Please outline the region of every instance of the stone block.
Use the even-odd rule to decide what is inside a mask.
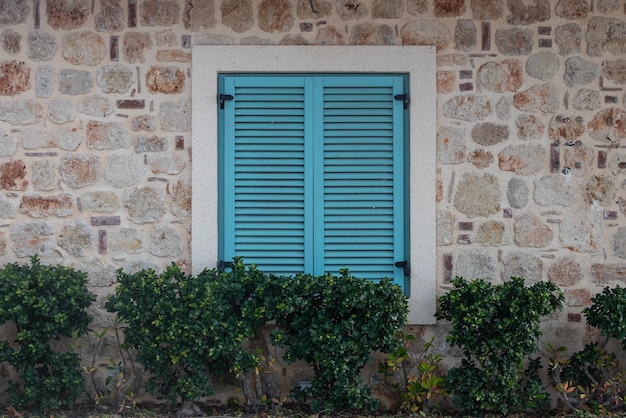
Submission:
[[[407,12],[412,15],[416,16],[424,14],[428,11],[428,2],[425,0],[408,0],[407,3]]]
[[[125,32],[123,39],[123,46],[124,56],[128,63],[141,63],[145,62],[144,52],[152,47],[152,41],[149,33],[131,32]]]
[[[573,20],[579,20],[586,19],[591,8],[589,0],[559,0],[555,7],[555,14],[560,17],[564,19]]]
[[[528,197],[530,192],[526,182],[523,178],[515,177],[509,181],[507,189],[507,198],[510,204],[513,208],[518,209],[522,208],[526,206],[528,202]]]
[[[83,194],[82,201],[83,205],[92,211],[97,212],[111,213],[119,210],[121,204],[120,199],[116,193],[111,191],[91,191]]]
[[[30,68],[23,62],[14,61],[4,61],[0,62],[0,96],[12,96],[26,91],[31,88],[30,77]]]
[[[441,246],[452,245],[454,242],[454,230],[456,222],[456,218],[453,212],[446,210],[438,210],[436,220],[436,243]]]
[[[83,65],[94,66],[99,64],[106,55],[107,51],[105,43],[101,36],[91,31],[83,31],[79,32],[72,32],[63,36],[62,41],[62,54],[64,59],[68,62],[74,65]]]
[[[161,129],[165,131],[183,132],[191,130],[191,99],[184,99],[177,102],[162,102],[159,109],[159,120],[161,125]]]
[[[131,143],[131,138],[129,132],[123,128],[118,122],[103,122],[92,120],[87,123],[86,136],[86,141],[88,148],[99,150],[111,150],[130,147]]]
[[[454,207],[471,218],[480,217],[485,217],[497,213],[500,209],[501,191],[499,182],[496,176],[489,174],[465,173],[457,188],[457,192],[454,199]]]
[[[437,51],[444,51],[451,41],[451,35],[449,29],[442,23],[437,20],[425,19],[421,19],[405,24],[401,29],[402,45],[431,45],[436,47]]]
[[[40,191],[51,191],[56,189],[57,185],[57,179],[58,165],[48,160],[40,160],[33,163],[31,180],[35,190]]]
[[[591,274],[593,281],[601,285],[604,285],[618,280],[626,283],[626,264],[622,263],[597,263],[591,265]]]
[[[25,0],[5,0],[0,9],[0,27],[5,26],[11,26],[25,23],[30,12],[29,1]]]
[[[94,16],[94,20],[97,30],[99,31],[112,33],[124,30],[126,26],[126,20],[124,10],[120,5],[121,0],[100,0],[100,12]]]
[[[475,242],[485,245],[498,247],[507,244],[508,239],[506,235],[506,228],[504,223],[499,221],[487,221],[480,225],[477,231]]]
[[[496,20],[503,16],[504,8],[504,0],[470,0],[470,8],[472,12],[472,15],[475,20]]]
[[[613,204],[617,194],[617,187],[613,179],[604,175],[595,175],[585,179],[582,185],[583,197],[586,202],[590,205],[597,204],[604,207],[610,206]]]
[[[124,227],[110,234],[109,245],[111,249],[114,253],[121,253],[136,254],[144,252],[144,245],[142,232],[140,230],[133,228],[128,228]]]
[[[1,197],[0,198],[0,219],[14,219],[16,214],[16,209],[9,199],[7,200]]]
[[[262,31],[270,33],[279,32],[289,32],[294,25],[295,17],[293,14],[293,4],[288,0],[262,0],[258,7],[258,26]],[[343,0],[338,0],[338,10],[343,10],[340,4]],[[344,19],[340,11],[340,16]]]
[[[39,196],[33,195],[23,196],[19,208],[20,208],[20,212],[34,218],[39,218],[51,216],[60,217],[67,217],[74,214],[74,204],[71,196],[67,194],[63,194],[56,196]]]
[[[554,52],[543,51],[530,56],[527,61],[525,67],[528,74],[533,77],[545,81],[550,80],[558,72],[560,65],[560,61]]]
[[[603,62],[602,67],[602,73],[606,80],[610,80],[618,84],[626,84],[626,60],[622,59],[616,60],[607,60]]]
[[[316,37],[315,43],[318,45],[345,45],[346,41],[344,35],[340,32],[336,28],[331,26],[332,27],[324,27],[320,28]]]
[[[555,41],[559,48],[560,55],[564,56],[581,53],[582,49],[582,28],[576,23],[568,23],[557,27],[555,34]]]
[[[160,174],[176,175],[183,171],[186,166],[186,162],[179,156],[174,154],[160,154],[149,157],[149,163],[152,173],[157,175]]]
[[[601,107],[600,92],[590,89],[584,88],[578,91],[572,102],[574,108],[582,111],[585,110],[597,110]]]
[[[609,144],[612,142],[619,142],[626,139],[626,110],[619,108],[610,108],[601,110],[595,114],[593,119],[588,124],[588,134],[594,139],[600,141],[605,144]],[[610,137],[610,141],[606,139]]]
[[[22,139],[22,146],[26,149],[53,148],[60,148],[67,151],[72,151],[76,150],[82,141],[82,135],[77,128],[65,128],[52,131],[47,131],[34,128],[28,128],[23,132]]]
[[[37,70],[35,76],[35,88],[37,97],[43,98],[47,98],[51,96],[54,90],[55,84],[55,72],[54,67],[50,66],[40,66]]]
[[[186,76],[183,71],[178,68],[170,66],[166,67],[160,66],[151,66],[146,75],[146,86],[149,92],[153,94],[155,93],[174,94],[180,93],[184,90]]]
[[[520,61],[516,59],[508,59],[501,62],[491,62],[481,65],[477,72],[477,83],[478,91],[491,91],[499,93],[510,92],[517,92],[521,86],[523,81],[523,76],[522,65]]]
[[[96,74],[96,83],[104,93],[126,93],[135,82],[135,72],[131,69],[121,64],[116,64],[114,65],[106,65],[98,68]]]
[[[89,186],[98,182],[101,176],[101,165],[98,156],[81,153],[65,154],[61,160],[60,170],[61,176],[65,184],[74,189]]]
[[[551,244],[553,237],[553,233],[550,227],[543,223],[543,219],[537,215],[528,212],[516,217],[514,221],[514,242],[520,247],[530,247],[539,248],[547,246]]]
[[[547,153],[546,149],[543,145],[535,144],[525,144],[523,145],[512,145],[505,148],[498,154],[499,164],[500,169],[504,171],[511,171],[518,175],[533,175],[538,173],[544,166],[547,160]]]
[[[48,18],[48,23],[53,29],[57,30],[61,29],[66,30],[70,30],[79,28],[83,26],[90,14],[90,4],[88,0],[46,0],[46,14]]]
[[[113,113],[114,108],[110,100],[105,97],[95,94],[97,95],[88,96],[84,97],[78,107],[79,112],[89,115],[94,116],[99,116],[103,117]]]
[[[403,0],[374,0],[372,6],[372,19],[400,19],[404,13],[405,5]],[[438,7],[438,3],[444,3],[440,0],[435,0],[435,13],[437,13]],[[463,3],[464,0],[444,0],[450,3],[454,2],[459,3]],[[454,5],[450,7],[450,9],[454,9]]]
[[[533,39],[532,34],[529,29],[514,28],[512,29],[499,29],[496,31],[495,40],[497,48],[502,54],[510,56],[521,55],[530,55],[533,48]],[[548,1],[544,0],[539,0],[542,1]]]
[[[507,22],[514,25],[528,25],[549,20],[551,15],[551,6],[549,0],[533,0],[526,2],[511,0],[507,0],[507,4],[511,12],[511,15],[507,16]]]
[[[104,179],[112,185],[112,186],[120,188],[132,185],[142,179],[146,171],[146,166],[143,162],[142,156],[134,154],[129,154],[122,152],[111,154],[107,157],[107,163],[104,174]]]
[[[434,14],[436,18],[455,17],[462,16],[465,12],[466,9],[465,4],[465,0],[434,0]]]
[[[28,125],[37,123],[41,121],[44,114],[43,107],[39,102],[28,99],[23,100],[13,101],[0,101],[0,121],[8,122],[13,125]]]
[[[28,57],[35,62],[51,61],[58,50],[58,46],[55,38],[50,33],[40,31],[29,32],[27,39],[28,47]]]
[[[544,133],[545,129],[545,125],[542,120],[535,115],[531,114],[524,113],[519,115],[516,121],[517,130],[517,134],[519,138],[527,140],[530,139],[538,139],[542,137]]]
[[[529,112],[555,113],[559,109],[560,99],[560,93],[556,86],[552,83],[544,83],[546,84],[536,85],[531,87],[524,91],[515,94],[513,98],[513,105],[518,109],[522,111]]]
[[[151,235],[151,242],[150,253],[158,257],[175,257],[182,253],[182,239],[179,233],[173,227],[166,225],[158,225],[153,228]]]
[[[26,166],[23,160],[10,160],[1,164],[0,165],[0,187],[6,190],[15,191],[21,191],[25,190],[28,184],[28,180],[26,178]]]
[[[138,13],[141,26],[169,26],[176,25],[180,20],[180,16],[181,12],[179,2],[175,0],[152,0],[139,3]]]
[[[467,280],[471,280],[479,278],[493,283],[497,278],[497,259],[492,253],[483,249],[473,248],[460,252],[457,258],[455,268],[455,275],[463,278]]]
[[[460,128],[445,126],[441,126],[437,135],[437,159],[440,164],[457,164],[465,161],[466,145],[466,134],[464,129]]]
[[[481,148],[473,151],[468,154],[467,161],[471,163],[476,167],[481,169],[487,168],[494,161],[494,157],[491,152]]]
[[[64,226],[59,236],[59,246],[73,256],[82,257],[85,252],[88,252],[93,249],[94,243],[94,234],[91,228],[81,220],[73,220]]]
[[[183,23],[185,28],[192,31],[197,31],[204,28],[210,29],[216,26],[215,11],[215,0],[190,0],[185,2],[185,7],[183,11]]]
[[[33,222],[23,222],[15,224],[11,230],[11,240],[13,243],[13,249],[17,257],[30,257],[36,255],[40,257],[48,257],[56,254],[55,244],[52,236],[54,233],[52,226],[48,223],[39,221]]]
[[[596,80],[600,74],[600,66],[594,62],[585,60],[579,57],[573,57],[567,59],[565,63],[565,72],[563,79],[566,85],[571,87],[585,85],[590,83]]]
[[[580,210],[571,214],[563,219],[560,225],[560,233],[559,235],[561,246],[575,252],[590,253],[597,253],[601,247],[603,242],[603,237],[601,229],[602,214],[600,212],[588,210]]]
[[[165,197],[162,191],[156,187],[148,186],[136,187],[125,192],[123,199],[124,206],[126,209],[130,220],[135,223],[140,224],[152,223],[161,221],[165,213],[166,208],[165,201]]]
[[[591,56],[601,56],[606,52],[610,53],[617,56],[623,56],[626,52],[626,22],[620,19],[595,16],[589,19],[588,24],[588,29],[585,36],[587,43],[587,53]]]
[[[0,157],[6,157],[14,155],[17,151],[18,142],[15,136],[10,136],[5,134],[5,132],[0,129]]]
[[[534,181],[534,199],[537,204],[541,206],[553,206],[555,205],[567,207],[572,206],[577,200],[578,191],[579,187],[576,183],[569,180],[565,177],[560,175],[548,175]]]
[[[499,124],[491,122],[484,122],[475,124],[471,132],[471,136],[473,141],[483,146],[492,146],[507,141],[510,135],[510,131],[507,125]]]
[[[58,72],[57,78],[59,86],[59,91],[64,94],[75,95],[87,94],[91,91],[94,85],[94,80],[90,72],[70,69],[63,69]]]
[[[592,293],[587,289],[564,289],[565,305],[569,307],[589,307],[591,304]]]
[[[543,279],[543,262],[538,256],[532,253],[521,251],[514,251],[504,256],[503,261],[502,278],[504,281],[508,280],[512,277],[521,277],[527,285],[535,284]]]
[[[395,36],[391,26],[373,23],[364,23],[362,24],[354,25],[350,33],[350,44],[355,45],[390,45],[394,43]]]
[[[187,181],[176,181],[171,188],[171,194],[172,198],[171,209],[173,215],[181,218],[190,216],[191,210],[191,200],[192,192],[191,183]]]
[[[449,118],[462,120],[472,122],[485,119],[492,114],[491,104],[486,96],[469,94],[467,95],[459,95],[455,96],[443,104],[443,108],[444,116]]]
[[[48,117],[51,122],[58,124],[62,124],[74,121],[76,117],[76,115],[73,104],[69,100],[61,98],[51,100],[48,104]]]

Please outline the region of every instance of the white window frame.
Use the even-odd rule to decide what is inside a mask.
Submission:
[[[435,48],[428,46],[231,46],[197,45],[192,48],[192,202],[191,253],[192,270],[195,275],[203,269],[216,267],[218,260],[218,101],[218,73],[275,73],[279,72],[302,73],[409,73],[410,100],[409,145],[409,195],[410,273],[409,324],[434,324],[436,304],[436,162],[436,73]]]

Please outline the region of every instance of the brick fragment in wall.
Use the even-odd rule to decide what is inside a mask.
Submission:
[[[521,86],[523,81],[523,70],[521,62],[517,59],[507,59],[500,62],[488,62],[480,66],[476,76],[478,91],[491,91],[500,93],[507,92],[517,92]]]
[[[90,221],[92,226],[103,226],[120,225],[121,221],[119,216],[91,216]]]
[[[51,61],[58,49],[56,40],[50,33],[40,31],[29,32],[27,39],[28,49],[28,57],[35,62]]]
[[[575,252],[586,253],[597,253],[603,244],[603,237],[601,228],[602,218],[602,214],[596,211],[583,209],[575,212],[564,218],[561,223],[559,229],[559,238],[561,246]]]
[[[498,264],[495,256],[489,251],[478,248],[473,248],[460,252],[456,259],[455,268],[455,276],[459,276],[471,281],[476,278],[480,278],[489,281],[495,281],[497,277]]]
[[[436,243],[441,246],[452,245],[454,242],[454,234],[456,221],[456,217],[452,211],[446,210],[438,210],[436,216]]]
[[[185,28],[192,31],[197,31],[201,29],[209,29],[214,28],[216,24],[215,13],[215,0],[190,0],[185,2],[185,6],[183,12],[183,23]]]
[[[350,44],[355,45],[390,45],[394,43],[395,34],[390,26],[382,24],[370,23],[357,24],[353,26],[350,35]]]
[[[536,0],[529,2],[521,2],[511,1],[507,2],[511,15],[507,16],[507,22],[514,25],[528,25],[549,20],[551,15],[550,11],[551,7],[549,0]]]
[[[458,184],[456,194],[454,200],[454,207],[471,218],[496,214],[500,209],[500,202],[502,194],[499,182],[496,176],[488,173],[481,174],[473,173],[466,173]]]
[[[479,226],[477,232],[475,240],[478,243],[485,245],[498,247],[507,244],[506,228],[504,223],[499,221],[495,221],[491,220],[483,223]]]
[[[581,53],[582,49],[582,29],[580,25],[576,23],[567,23],[557,27],[555,31],[555,41],[559,48],[560,55],[565,56]]]
[[[533,253],[524,251],[514,251],[504,256],[502,261],[503,265],[502,272],[502,280],[508,280],[512,277],[523,277],[525,284],[530,285],[534,284],[543,279],[543,262],[538,256]]]
[[[89,16],[89,4],[88,0],[45,0],[46,8],[47,22],[53,29],[57,30],[61,29],[66,30],[70,30],[79,28],[83,26]]]
[[[179,2],[175,0],[153,0],[148,2],[140,2],[138,10],[139,22],[141,26],[171,26],[177,24],[180,20],[181,12]]]
[[[54,230],[50,224],[42,221],[35,221],[31,222],[21,222],[15,225],[11,229],[11,241],[13,244],[13,250],[18,258],[27,257],[36,255],[40,257],[48,257],[56,254],[55,244],[53,238]]]
[[[436,20],[428,19],[420,19],[406,24],[401,28],[400,33],[403,45],[431,45],[436,47],[437,51],[442,51],[446,49],[451,40],[451,34],[448,28],[442,23]]]
[[[313,3],[309,0],[298,0],[296,6],[296,15],[300,20],[312,19],[314,20],[329,16],[333,13],[334,9],[332,4],[328,1],[324,0],[315,0]],[[393,5],[390,8],[398,7]]]

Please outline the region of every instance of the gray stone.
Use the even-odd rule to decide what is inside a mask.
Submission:
[[[82,133],[75,128],[69,128],[51,131],[45,131],[34,128],[29,128],[24,131],[22,137],[22,145],[25,149],[52,148],[60,148],[67,151],[72,151],[76,150],[82,141]]]
[[[471,136],[474,142],[484,146],[492,146],[508,140],[510,135],[510,131],[507,125],[492,123],[494,122],[483,122],[481,123],[477,123],[472,130]]]
[[[122,148],[128,148],[131,143],[131,138],[129,132],[123,128],[118,122],[103,122],[92,120],[87,123],[86,135],[87,143],[87,147],[91,149],[104,150],[112,150]]]
[[[372,6],[372,18],[377,19],[398,19],[402,17],[405,8],[403,0],[374,0]]]
[[[182,240],[180,234],[175,229],[170,226],[164,225],[158,225],[153,228],[151,235],[151,241],[150,254],[160,257],[175,257],[182,253]]]
[[[487,221],[479,226],[476,236],[476,242],[484,245],[493,246],[501,246],[506,244],[508,240],[506,233],[506,228],[504,222],[494,221]]]
[[[529,190],[526,182],[523,178],[515,177],[509,181],[507,191],[507,198],[512,208],[519,209],[525,207],[527,204],[530,191]]]
[[[626,54],[626,22],[621,19],[600,17],[591,17],[588,23],[588,29],[586,34],[587,46],[587,53],[591,56],[603,56],[605,51],[606,52],[619,56]]]
[[[368,15],[369,11],[366,4],[360,1],[356,0],[337,0],[336,3],[337,12],[341,19],[345,21],[350,20],[357,20],[362,18]]]
[[[63,36],[62,41],[62,54],[64,59],[68,62],[74,65],[85,65],[94,66],[99,64],[105,56],[107,52],[104,41],[101,36],[93,32],[87,31],[81,32],[72,32]]]
[[[426,13],[428,10],[428,2],[425,0],[408,0],[407,3],[407,12],[412,15],[417,16]]]
[[[454,236],[456,220],[456,217],[452,211],[446,210],[438,210],[436,218],[436,241],[437,245],[441,246],[452,245],[455,243]]]
[[[54,67],[50,66],[42,66],[37,69],[35,77],[35,88],[37,97],[44,98],[50,98],[54,90],[55,82],[55,72]]]
[[[13,136],[9,136],[0,128],[0,157],[5,157],[14,155],[17,151],[17,139]]]
[[[522,111],[531,112],[554,113],[559,109],[560,97],[559,89],[552,83],[545,83],[545,84],[533,86],[526,90],[515,94],[513,98],[513,103],[515,107]]]
[[[152,0],[140,3],[138,13],[141,26],[171,26],[179,23],[181,10],[179,4],[176,0]]]
[[[577,23],[567,23],[556,28],[555,33],[555,42],[559,47],[559,53],[564,56],[580,53],[582,50],[582,29]]]
[[[491,62],[481,65],[477,72],[476,80],[478,91],[491,91],[500,93],[507,92],[517,92],[523,83],[522,65],[520,61],[516,59],[508,59],[499,63]]]
[[[605,14],[611,14],[617,11],[618,8],[620,4],[620,0],[598,0],[595,4],[595,11]]]
[[[87,283],[89,287],[107,287],[115,285],[116,281],[116,274],[117,266],[110,264],[106,264],[100,259],[95,258],[93,259],[87,260],[80,264],[79,269],[88,274]],[[108,323],[108,328],[113,324],[114,318],[111,318]],[[93,321],[91,325],[93,326]]]
[[[156,117],[151,115],[140,115],[132,118],[131,123],[131,131],[156,131]],[[135,142],[136,146],[140,143],[149,142],[153,142],[145,137],[139,137]]]
[[[572,206],[577,201],[578,185],[566,177],[559,175],[548,175],[534,181],[534,199],[537,204],[541,206],[547,206],[556,205],[568,207]]]
[[[0,219],[14,219],[16,214],[16,209],[12,203],[8,200],[2,199],[4,198],[0,197]]]
[[[91,96],[86,96],[79,105],[78,108],[79,112],[83,113],[87,115],[104,117],[114,112],[114,107],[110,100],[105,97],[96,94]]]
[[[0,3],[0,27],[17,25],[18,24],[25,23],[30,11],[29,2],[25,0],[2,0]]]
[[[124,30],[126,26],[125,22],[126,22],[124,10],[120,5],[121,0],[100,0],[100,12],[94,16],[94,22],[98,31],[113,33],[111,32],[118,32]]]
[[[539,79],[543,81],[546,81],[550,79],[558,72],[560,65],[559,58],[553,52],[543,51],[529,57],[526,63],[526,72],[531,76]]]
[[[173,154],[158,154],[149,158],[149,163],[152,173],[157,174],[162,174],[175,175],[180,173],[186,167],[186,163],[182,158],[177,155]]]
[[[559,0],[556,5],[555,10],[555,14],[560,17],[565,19],[574,20],[578,19],[579,20],[586,19],[590,10],[590,5],[587,0]]]
[[[57,124],[61,124],[74,121],[76,116],[73,104],[66,99],[60,98],[51,100],[48,104],[48,117],[52,122]]]
[[[62,157],[60,168],[61,177],[66,184],[73,189],[85,187],[97,183],[101,176],[102,169],[98,156],[80,153],[66,154]]]
[[[313,3],[307,0],[298,0],[296,7],[296,15],[300,20],[312,19],[314,20],[323,17],[329,16],[333,13],[333,8],[332,4],[328,1],[322,0],[317,1]]]
[[[516,28],[511,29],[500,29],[496,30],[495,41],[497,48],[502,54],[510,56],[517,55],[530,55],[533,48],[533,39],[532,34],[529,29]]]
[[[491,104],[486,96],[476,95],[459,95],[452,98],[443,104],[444,116],[449,118],[462,120],[472,122],[486,118],[492,113]]]
[[[549,20],[551,15],[550,10],[550,0],[532,0],[527,2],[512,0],[507,0],[507,4],[512,14],[507,17],[507,22],[514,25],[528,25]]]
[[[293,4],[288,0],[262,0],[258,6],[258,26],[262,31],[270,33],[281,32],[289,32],[293,26],[296,17],[293,14]],[[340,12],[341,19],[345,18]]]
[[[165,198],[163,192],[156,187],[148,186],[136,187],[126,191],[123,198],[123,202],[128,214],[128,218],[133,222],[139,224],[153,223],[161,221],[165,213]]]
[[[457,164],[465,161],[466,145],[466,134],[464,129],[460,128],[445,126],[441,126],[437,135],[437,159],[440,164]]]
[[[577,284],[582,280],[584,276],[582,268],[575,258],[570,256],[571,257],[562,257],[556,260],[550,267],[548,271],[548,279],[556,284],[560,286],[572,286]]]
[[[134,83],[135,75],[134,71],[127,67],[121,64],[114,65],[106,65],[98,68],[96,75],[96,83],[104,93],[126,93]]]
[[[543,122],[536,116],[532,114],[520,114],[516,120],[517,132],[519,139],[537,139],[542,137],[545,130],[545,126]]]
[[[137,137],[135,141],[135,153],[154,152],[159,152],[167,150],[168,146],[168,142],[167,138],[154,135],[150,137],[144,136]]]
[[[57,177],[58,167],[56,163],[48,160],[38,160],[33,163],[32,172],[33,172],[31,180],[35,190],[40,191],[51,191],[56,189],[57,185]]]
[[[5,29],[0,35],[0,44],[5,52],[11,55],[14,55],[19,53],[21,49],[21,35],[17,32],[10,29]]]
[[[600,108],[601,104],[601,96],[599,92],[594,90],[588,89],[580,89],[577,93],[572,102],[572,106],[576,109],[581,110],[596,110]]]
[[[4,121],[14,125],[28,125],[38,123],[43,117],[44,112],[41,104],[36,101],[28,99],[15,101],[0,101],[0,121]]]
[[[51,35],[45,32],[39,31],[29,33],[27,40],[29,48],[28,51],[28,57],[32,60],[36,62],[48,61],[52,59],[57,52],[58,48],[55,38]]]
[[[402,45],[429,45],[436,46],[437,51],[444,51],[450,42],[451,35],[449,29],[442,23],[437,20],[425,19],[421,19],[407,23],[403,26],[401,30]]]
[[[619,227],[613,236],[613,254],[621,258],[626,258],[626,227]]]
[[[159,109],[159,118],[162,130],[167,131],[182,132],[191,130],[191,99],[183,99],[177,102],[162,102]]]
[[[565,63],[565,72],[563,79],[566,85],[571,87],[589,84],[597,79],[600,74],[600,68],[598,64],[590,61],[586,61],[579,57],[573,57],[567,59]]]
[[[602,73],[606,80],[609,80],[621,85],[626,84],[626,60],[622,59],[616,60],[607,60],[603,62],[602,67]]]
[[[500,169],[506,171],[511,171],[519,175],[533,175],[538,173],[544,166],[547,159],[547,153],[546,149],[543,145],[535,144],[526,144],[522,145],[511,145],[502,150],[498,155]]]
[[[487,281],[494,282],[497,276],[497,258],[491,253],[482,249],[473,248],[461,252],[456,260],[455,271],[455,275],[463,278],[467,280],[471,280],[479,278]]]
[[[125,32],[123,39],[123,50],[125,59],[131,64],[137,62],[141,63],[145,62],[144,51],[152,47],[152,41],[149,33],[129,32]]]
[[[124,228],[110,234],[109,241],[109,248],[115,253],[121,253],[136,254],[144,252],[143,234],[138,229],[132,228]]]
[[[502,96],[496,104],[495,108],[497,117],[501,120],[506,121],[510,120],[511,114],[511,110],[513,105],[511,97],[506,96]]]
[[[466,52],[468,52],[476,48],[477,44],[477,29],[474,21],[467,19],[459,19],[456,26],[455,31],[454,37],[455,45],[455,49]]]
[[[393,30],[390,26],[373,23],[364,23],[353,26],[350,35],[350,44],[357,45],[389,45],[393,44],[395,36]]]
[[[602,220],[602,212],[581,210],[563,218],[560,224],[560,232],[559,236],[562,247],[574,252],[597,253],[603,245],[603,238],[601,226]]]
[[[593,163],[596,153],[592,147],[585,145],[579,145],[581,146],[567,147],[563,155],[563,161],[564,167],[568,167],[571,174],[578,177],[587,175],[593,170]]]
[[[83,194],[82,201],[83,205],[94,212],[111,213],[118,211],[120,208],[121,203],[117,194],[111,191],[93,191]]]
[[[11,232],[11,239],[14,244],[13,248],[17,257],[30,257],[36,255],[40,257],[48,257],[56,254],[54,241],[52,237],[53,233],[53,229],[50,224],[40,221],[34,222],[25,222],[19,223],[12,227]]]
[[[91,250],[94,245],[94,233],[90,226],[86,224],[81,220],[74,220],[64,226],[59,236],[59,246],[73,256],[82,257],[85,252]]]
[[[251,0],[224,0],[220,6],[222,14],[222,23],[230,28],[237,33],[242,33],[252,28],[255,22],[254,18],[253,5]]]
[[[146,269],[156,270],[157,268],[156,264],[149,260],[132,260],[125,264],[123,268],[123,272],[127,274],[134,274]]]
[[[191,185],[189,181],[178,181],[174,183],[171,189],[172,198],[171,211],[174,216],[183,218],[189,216],[191,212],[191,203],[192,189]]]
[[[504,0],[470,0],[470,7],[472,11],[472,15],[475,20],[496,20],[502,17],[504,9]]]
[[[59,85],[59,91],[64,94],[74,95],[85,94],[90,92],[94,85],[94,81],[90,72],[70,69],[63,69],[58,72],[57,78]]]
[[[552,241],[553,237],[553,233],[550,227],[544,223],[542,218],[537,215],[529,213],[525,213],[516,217],[514,223],[514,240],[517,246],[522,247],[529,247],[540,248],[549,245]]]
[[[471,218],[490,216],[500,211],[500,202],[502,194],[499,182],[496,176],[489,174],[465,173],[458,186],[456,195],[454,199],[454,207]]]
[[[183,22],[185,28],[192,31],[196,31],[204,28],[209,29],[215,27],[216,23],[215,14],[215,0],[190,0],[185,2],[185,7],[183,13]]]
[[[161,32],[157,32],[155,36],[158,47],[174,47],[178,46],[178,35],[172,30],[165,30]]]
[[[585,180],[582,185],[583,196],[585,201],[590,205],[597,204],[601,206],[608,207],[613,204],[617,193],[617,187],[613,179],[610,177],[602,175],[594,175]]]
[[[543,276],[543,263],[539,257],[531,253],[520,251],[515,251],[506,255],[503,260],[502,279],[505,281],[512,277],[521,277],[527,285],[532,285],[542,280]]]
[[[126,187],[134,184],[141,180],[146,171],[146,167],[141,156],[134,154],[116,153],[108,155],[104,176],[105,180],[115,187]]]

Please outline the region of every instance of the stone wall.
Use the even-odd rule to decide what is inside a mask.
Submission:
[[[581,311],[602,287],[626,282],[626,152],[620,144],[626,137],[625,87],[626,83],[626,7],[623,0],[36,0],[0,0],[0,260],[25,262],[31,254],[88,271],[91,289],[101,296],[110,293],[117,267],[131,272],[146,267],[162,268],[173,261],[189,270],[190,246],[191,146],[191,48],[192,44],[436,45],[438,53],[437,203],[438,284],[443,293],[455,275],[501,281],[514,274],[532,282],[548,278],[563,287],[567,307],[544,326],[552,341],[577,350],[595,334],[585,327]],[[94,308],[95,326],[109,326],[111,319],[98,307]],[[443,336],[445,326],[434,331]]]

